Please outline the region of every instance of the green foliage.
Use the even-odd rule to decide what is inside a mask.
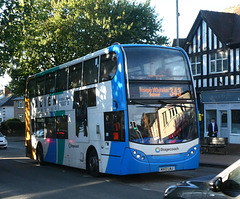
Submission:
[[[138,3],[133,0],[35,0],[0,0],[0,6],[3,11],[0,17],[1,22],[0,33],[1,38],[0,53],[1,51],[0,59],[3,60],[0,73],[7,71],[10,75],[12,79],[10,86],[14,93],[20,95],[24,93],[26,79],[29,75],[37,73],[95,51],[108,46],[115,42],[126,43],[168,44],[168,38],[162,35],[162,21],[155,12],[155,9],[150,6],[150,0],[148,0],[144,3]]]
[[[16,118],[11,118],[13,119],[8,119],[8,120],[1,123],[1,129],[2,133],[9,136],[24,135],[25,129],[25,123],[20,121],[20,120]]]

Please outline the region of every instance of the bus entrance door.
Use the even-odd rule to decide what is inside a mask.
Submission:
[[[87,107],[88,109],[87,102],[86,94],[85,90],[80,90],[82,91],[75,91],[74,94],[74,103],[75,115],[76,133],[77,140],[81,142],[87,142],[89,141],[87,127],[88,127],[87,112]]]

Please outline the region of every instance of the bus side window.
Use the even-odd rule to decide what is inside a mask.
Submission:
[[[50,73],[46,75],[46,81],[45,90],[45,94],[54,93],[55,91],[55,73]]]
[[[105,141],[125,141],[125,134],[124,117],[124,113],[123,111],[119,111],[117,112],[105,112],[104,115],[104,119],[105,137]]]
[[[98,82],[98,74],[99,58],[97,57],[92,59],[91,59],[84,62],[83,69],[83,86],[84,86],[96,83]]]
[[[82,74],[82,63],[79,63],[75,65],[69,67],[69,89],[76,88],[81,86]]]
[[[39,137],[43,138],[44,136],[44,118],[37,118],[36,121],[36,136]]]
[[[68,68],[63,68],[65,69],[62,69],[58,71],[57,70],[56,83],[56,92],[60,92],[66,90],[67,90],[67,80]]]
[[[36,94],[37,96],[44,95],[45,85],[44,84],[45,76],[40,76],[42,77],[38,77],[36,80],[37,92]]]
[[[50,118],[45,118],[45,124],[46,138],[56,138],[56,126],[55,117],[48,117]]]
[[[36,79],[34,78],[35,79],[31,79],[28,84],[28,97],[31,98],[36,96]]]
[[[114,76],[116,72],[117,68],[117,57],[116,53],[112,52],[108,53],[110,54],[105,54],[101,56],[100,71],[100,82],[107,81],[113,79]]]
[[[88,89],[87,92],[87,96],[88,102],[87,106],[90,107],[96,106],[96,88],[90,88],[92,89]]]
[[[56,122],[57,138],[60,139],[68,139],[68,116],[58,116],[60,117],[56,117]]]

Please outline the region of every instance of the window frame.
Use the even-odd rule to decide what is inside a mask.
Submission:
[[[117,70],[118,64],[117,54],[113,51],[111,51],[111,52],[100,55],[100,61],[99,78],[99,82],[103,82],[108,81],[113,79],[116,74]],[[105,74],[104,70],[106,69],[106,70],[109,69],[109,67],[107,69],[106,65],[106,64],[103,63],[108,63],[108,66],[109,66],[109,62],[110,62],[114,65],[113,66],[109,72]],[[108,54],[111,57],[107,58]],[[104,78],[105,75],[109,75],[108,76]],[[111,77],[109,74],[111,74],[112,73]],[[112,60],[114,59],[116,58],[116,60]]]
[[[99,65],[100,67],[99,60],[100,62],[99,56],[92,58],[87,60],[83,62],[83,66],[82,79],[82,86],[86,86],[96,84],[99,82]],[[91,80],[89,75],[92,71],[97,73],[95,79],[91,74]],[[94,69],[94,67],[98,67],[96,69],[91,71],[90,69]],[[92,60],[94,64],[94,65],[91,64]]]
[[[59,116],[55,117],[56,131],[56,139],[68,139],[68,116],[66,115],[62,115],[64,116]],[[58,119],[59,119],[62,118],[65,120],[67,121],[65,121],[67,126],[66,125],[66,129],[63,129],[67,131],[65,133],[64,136],[58,134],[58,130],[60,129],[59,126],[62,126],[58,124]],[[62,121],[61,124],[63,123]]]
[[[21,109],[25,107],[24,104],[24,100],[19,100],[17,101],[18,105],[18,108]]]
[[[210,53],[209,58],[209,73],[211,74],[227,72],[228,70],[229,65],[228,60],[228,52],[226,51],[222,51],[218,52]],[[221,70],[218,70],[218,63],[221,62]],[[224,70],[224,63],[227,63],[226,67]],[[211,69],[215,68],[214,69],[214,70]]]
[[[105,141],[124,142],[126,141],[125,123],[125,120],[124,111],[116,111],[114,112],[104,112],[104,139]],[[116,126],[117,124],[117,128],[116,130]]]
[[[191,68],[193,76],[201,75],[202,70],[201,69],[201,64],[202,60],[200,56],[195,56],[190,58]],[[198,65],[200,65],[200,71],[198,71]],[[193,69],[194,67],[194,71]]]
[[[54,72],[50,73],[49,73],[45,75],[45,94],[49,94],[57,92],[56,91],[56,73]],[[52,84],[53,83],[52,87],[53,85],[52,91],[51,89],[50,80],[53,80]]]
[[[55,80],[56,84],[55,82],[56,86],[55,91],[57,92],[61,92],[68,89],[68,69],[69,71],[68,67],[66,67],[61,69],[57,71],[56,70],[56,75]],[[66,79],[64,79],[65,83],[65,87],[64,84],[62,84],[62,79],[63,77],[61,75],[59,77],[59,74],[64,74],[65,73],[66,73],[66,77],[64,77]],[[61,87],[59,87],[59,86],[61,82]],[[64,71],[64,73],[60,73],[62,72]]]
[[[81,62],[76,64],[75,64],[68,67],[69,68],[68,79],[68,89],[71,89],[81,87],[83,83],[82,84],[83,78],[83,63]],[[71,83],[75,83],[77,82],[73,82],[72,79],[73,78],[72,74],[73,74],[77,75],[77,71],[79,71],[80,75],[79,73],[79,77],[78,81],[79,79],[78,85],[74,86],[73,87]],[[74,69],[73,71],[74,67],[76,67],[75,71]],[[78,68],[79,66],[79,70]]]

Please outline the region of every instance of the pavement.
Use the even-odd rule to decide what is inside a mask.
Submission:
[[[228,167],[230,165],[239,159],[240,159],[240,144],[228,144],[227,149],[226,147],[227,152],[226,154],[219,150],[220,151],[211,151],[211,153],[201,153],[200,156],[200,161],[199,165],[202,166],[208,166],[224,168]],[[8,141],[13,142],[24,141],[24,137],[7,137]]]
[[[221,149],[213,151],[212,149],[211,153],[201,153],[200,156],[200,165],[203,166],[210,166],[226,168],[227,167],[239,159],[240,159],[240,144],[228,144],[226,149],[227,153],[226,154],[222,153]]]

